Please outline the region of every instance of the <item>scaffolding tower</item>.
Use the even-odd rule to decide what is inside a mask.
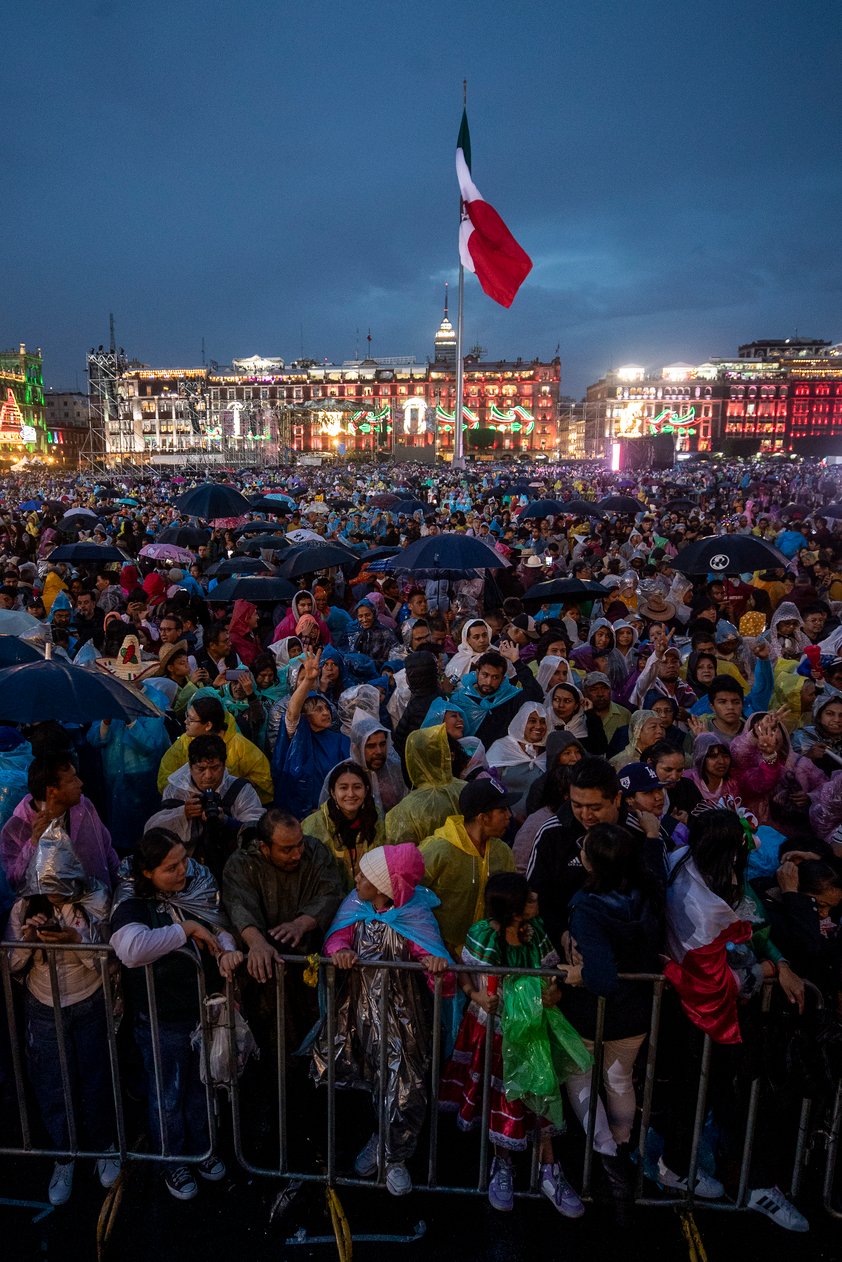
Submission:
[[[133,443],[127,453],[119,406],[120,394],[120,380],[127,367],[126,351],[116,348],[113,313],[110,317],[110,344],[107,350],[103,345],[91,349],[87,356],[87,370],[89,381],[89,427],[80,455],[81,470],[99,475],[107,469],[109,456],[117,456],[118,461],[133,457]]]

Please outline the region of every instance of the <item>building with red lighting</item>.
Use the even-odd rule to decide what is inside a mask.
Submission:
[[[456,399],[456,335],[445,304],[444,316],[435,335],[433,360],[419,364],[414,357],[365,358],[336,364],[253,356],[224,367],[154,368],[131,364],[120,379],[118,416],[109,421],[106,434],[109,454],[172,461],[190,453],[221,459],[279,460],[297,452],[335,455],[452,455]],[[463,409],[467,453],[554,454],[556,449],[560,376],[560,360],[485,361],[476,353],[465,356]]]

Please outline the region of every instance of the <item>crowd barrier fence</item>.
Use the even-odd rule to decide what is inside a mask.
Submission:
[[[0,962],[5,1014],[5,1050],[14,1085],[18,1134],[0,1134],[0,1156],[99,1159],[116,1154],[82,1147],[59,993],[58,952],[84,953],[95,958],[104,993],[110,1090],[114,1108],[115,1147],[122,1161],[180,1164],[202,1163],[216,1148],[221,1093],[212,1087],[209,1051],[212,1033],[203,971],[197,953],[185,947],[179,953],[195,966],[210,1146],[204,1152],[188,1155],[170,1151],[165,1111],[160,1022],[153,965],[144,967],[154,1074],[151,1090],[162,1139],[159,1148],[132,1146],[127,1134],[122,1067],[118,1044],[120,993],[114,953],[108,945],[0,943]],[[289,1156],[289,1074],[291,1054],[286,1023],[286,993],[291,969],[314,967],[316,958],[288,955],[267,986],[274,988],[274,1075],[277,1085],[277,1159],[258,1162],[248,1150],[249,1123],[241,1080],[233,1080],[229,1092],[233,1149],[238,1164],[252,1176],[337,1186],[386,1187],[387,1039],[380,1039],[377,1176],[365,1179],[342,1172],[337,1154],[337,1089],[334,1057],[326,1060],[325,1134],[309,1169],[296,1169]],[[10,969],[11,949],[45,953],[50,976],[68,1141],[66,1148],[52,1148],[34,1141],[31,1092],[26,1071],[19,988]],[[475,1176],[461,1183],[439,1178],[441,1120],[437,1106],[442,1066],[443,978],[434,977],[428,1117],[424,1145],[412,1162],[414,1188],[424,1191],[479,1196],[488,1190],[493,1042],[485,1038],[482,1089],[482,1107]],[[834,1203],[837,1161],[842,1127],[842,1081],[838,1082],[834,1100],[817,1103],[807,1097],[801,1099],[788,1193],[796,1197],[803,1190],[808,1156],[820,1143],[825,1149],[824,1172],[816,1188],[829,1215],[842,1218]],[[675,1207],[677,1197],[647,1194],[644,1184],[666,981],[660,974],[623,975],[624,979],[652,986],[649,1032],[641,1052],[635,1205],[654,1208]],[[746,1208],[762,1081],[759,1075],[751,1080],[735,1198],[701,1202],[706,1209],[735,1212]],[[702,1151],[713,1045],[705,1035],[696,1096],[687,1186],[693,1187]],[[337,983],[342,974],[328,959],[318,960],[328,1049],[335,1043]],[[589,1106],[580,1184],[582,1199],[593,1198],[596,1108]],[[601,1088],[606,1003],[598,999],[590,1097],[594,1102]],[[472,973],[557,978],[556,970],[471,966]],[[365,969],[410,970],[429,976],[420,964],[400,961],[365,961],[357,966]],[[539,1145],[532,1143],[529,1189],[518,1196],[539,1197]],[[226,1023],[232,1064],[237,1054],[235,1024],[231,1017]],[[389,990],[383,985],[379,996],[381,1029],[385,1027]],[[229,1015],[237,1002],[237,982],[225,984]],[[772,987],[766,984],[760,1001],[764,1012],[769,1010]],[[808,985],[809,1001],[821,1006],[820,992]],[[688,1191],[683,1201],[695,1202]]]

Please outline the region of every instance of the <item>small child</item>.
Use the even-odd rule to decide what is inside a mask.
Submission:
[[[380,1095],[380,1039],[389,1040],[386,1092],[386,1187],[393,1196],[409,1194],[413,1186],[405,1163],[414,1153],[427,1110],[427,1079],[432,1047],[432,1007],[429,990],[413,970],[355,967],[360,962],[379,960],[419,961],[432,974],[444,973],[450,960],[432,910],[440,902],[431,890],[419,884],[424,874],[424,861],[416,845],[409,843],[375,848],[360,856],[355,881],[356,890],[344,899],[328,933],[323,952],[338,968],[351,970],[338,1002],[334,1048],[337,1086],[359,1087],[370,1091],[376,1112]],[[376,1174],[378,1166],[378,1133],[374,1133],[355,1159],[354,1170],[361,1178]],[[326,1078],[328,1053],[325,1020],[313,1047],[313,1077],[318,1082]],[[386,1030],[380,1028],[382,987],[388,987]],[[393,1057],[393,1047],[400,1046],[400,1058]]]
[[[535,1117],[520,1099],[508,1099],[505,1093],[503,1043],[506,1015],[497,1016],[501,1001],[497,991],[498,979],[486,974],[460,973],[460,984],[470,1000],[459,1031],[453,1054],[442,1075],[439,1108],[457,1113],[457,1123],[462,1130],[471,1130],[481,1122],[486,1029],[490,1017],[494,1019],[491,1068],[489,1134],[494,1150],[488,1194],[492,1208],[510,1212],[514,1204],[513,1177],[510,1152],[525,1150]],[[522,874],[499,873],[489,877],[485,892],[487,918],[471,926],[462,953],[462,963],[518,968],[551,967],[559,962],[538,915],[538,898]],[[552,1151],[552,1135],[558,1131],[544,1118],[540,1125],[541,1190],[564,1217],[579,1218],[584,1212],[584,1204],[566,1178]],[[585,1069],[592,1059],[575,1031],[562,1017],[561,1057],[573,1068]],[[557,1005],[560,995],[556,981],[543,986],[542,1003],[547,1008]],[[506,978],[502,984],[504,988],[525,979]],[[560,1088],[555,1110],[560,1106]]]

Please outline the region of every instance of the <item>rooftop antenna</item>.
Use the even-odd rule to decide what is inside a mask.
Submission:
[[[449,294],[448,287],[448,283],[449,282],[445,281],[444,286],[445,290],[444,311],[444,316],[446,320],[448,317],[448,300]]]
[[[110,344],[110,351],[112,355],[116,352],[115,323],[113,313],[109,313]]]
[[[206,362],[205,353],[205,340],[204,335],[201,340],[201,361],[203,368]]]
[[[367,335],[367,358],[371,358],[372,341],[372,337],[371,332],[369,327]]]
[[[300,324],[300,357],[303,361],[304,355],[303,328],[303,320]]]

